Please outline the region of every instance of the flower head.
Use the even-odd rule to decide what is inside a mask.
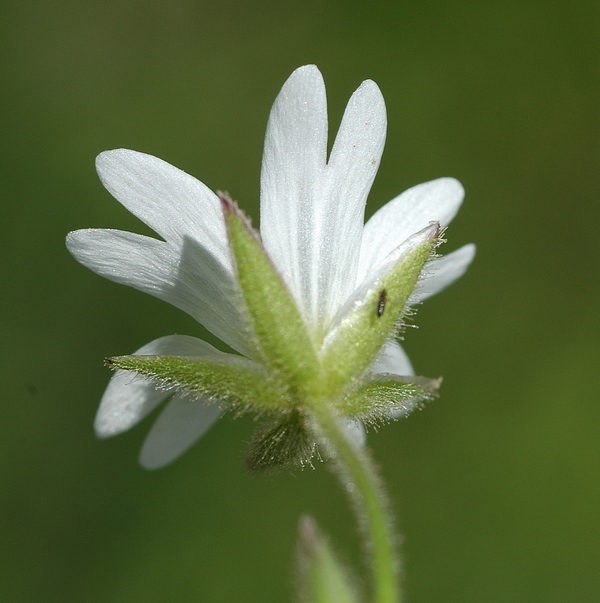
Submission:
[[[400,415],[434,394],[438,383],[412,377],[412,367],[395,338],[411,304],[437,293],[462,275],[474,257],[474,245],[467,245],[441,259],[434,255],[442,230],[451,221],[463,200],[463,188],[454,178],[443,178],[413,187],[386,204],[364,225],[364,207],[383,152],[386,127],[385,103],[377,85],[371,81],[363,82],[350,99],[329,158],[327,154],[327,114],[324,82],[316,66],[305,66],[292,73],[273,105],[267,128],[261,176],[261,225],[259,238],[231,199],[214,193],[198,180],[155,157],[123,149],[104,152],[97,159],[97,173],[109,192],[164,240],[106,228],[70,232],[66,245],[77,260],[100,275],[151,294],[187,312],[240,355],[225,353],[194,337],[174,335],[156,339],[129,356],[109,360],[116,370],[102,399],[94,427],[101,438],[128,430],[167,398],[171,398],[151,430],[141,452],[141,463],[150,469],[172,461],[202,435],[226,408],[257,411],[273,418],[259,431],[251,458],[254,466],[290,461],[304,462],[314,451],[307,400],[325,396],[360,437],[359,421]]]

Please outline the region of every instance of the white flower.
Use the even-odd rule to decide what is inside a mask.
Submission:
[[[267,127],[261,177],[261,236],[263,245],[293,297],[317,349],[357,291],[364,290],[389,256],[410,237],[437,221],[444,228],[455,215],[463,199],[463,187],[453,178],[443,178],[413,187],[389,202],[364,225],[364,207],[383,152],[386,128],[386,115],[383,97],[373,81],[364,81],[349,101],[329,159],[327,155],[327,114],[324,82],[316,66],[305,66],[295,71],[283,87],[274,104]],[[96,164],[100,179],[109,192],[164,240],[116,230],[100,229],[78,230],[67,235],[67,246],[77,261],[106,278],[147,292],[184,310],[242,356],[222,353],[200,339],[177,335],[160,338],[138,349],[135,354],[209,357],[224,363],[244,363],[249,367],[261,364],[248,320],[242,306],[220,198],[195,178],[151,155],[121,149],[100,153]],[[160,467],[177,457],[210,427],[224,409],[220,406],[175,393],[144,441],[140,461],[147,468]],[[103,396],[94,425],[99,438],[115,435],[131,428],[174,391],[156,388],[152,381],[132,377],[130,372],[116,371]],[[475,255],[474,245],[469,245],[429,263],[426,276],[412,301],[422,300],[442,290],[463,274]],[[409,360],[396,342],[388,342],[370,369],[373,373],[413,374]]]

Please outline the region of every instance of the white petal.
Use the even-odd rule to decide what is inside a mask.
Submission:
[[[363,447],[366,443],[366,431],[364,426],[362,422],[358,420],[353,419],[349,419],[344,425],[346,429],[346,433],[354,445],[358,448]]]
[[[140,464],[147,469],[154,469],[162,467],[176,459],[210,428],[223,412],[224,408],[215,404],[207,404],[201,399],[185,396],[175,395],[167,405],[154,424],[143,445],[140,454]]]
[[[386,343],[379,356],[371,366],[369,370],[376,373],[391,373],[403,376],[414,376],[414,369],[406,353],[396,341]]]
[[[319,231],[315,233],[312,272],[312,278],[317,287],[317,306],[324,309],[325,319],[330,318],[352,292],[356,284],[355,275],[357,271],[364,223],[364,210],[368,195],[379,166],[384,147],[387,121],[384,101],[378,86],[373,81],[364,81],[352,96],[346,109],[326,170],[326,185],[321,193],[323,198],[320,207]]]
[[[103,395],[94,424],[96,435],[100,438],[105,438],[117,435],[131,428],[141,420],[173,392],[166,390],[157,390],[152,381],[137,376],[129,372],[117,370],[113,375]]]
[[[243,316],[239,308],[232,272],[218,263],[208,251],[192,239],[186,238],[180,248],[153,238],[117,230],[90,229],[71,232],[67,238],[67,247],[78,261],[98,274],[113,281],[130,286],[159,298],[187,312],[210,331],[233,348],[246,355],[251,355],[253,350]]]
[[[321,184],[326,163],[327,143],[327,111],[324,81],[316,66],[306,66],[296,70],[285,83],[273,105],[267,127],[261,173],[261,236],[266,249],[282,274],[293,295],[305,313],[310,309],[310,299],[304,300],[304,289],[310,286],[306,263],[312,262],[311,247],[318,226],[315,205],[320,202]]]
[[[321,74],[313,65],[296,70],[285,84],[272,109],[267,130],[261,180],[261,233],[264,244],[282,274],[307,320],[315,328],[325,326],[340,304],[354,289],[366,198],[376,173],[383,149],[386,125],[385,106],[379,88],[371,81],[364,82],[350,99],[328,163],[326,165],[327,117],[325,90]]]
[[[196,240],[219,262],[226,266],[231,265],[226,233],[220,202],[217,196],[202,183],[190,175],[153,156],[124,149],[102,152],[97,158],[96,165],[99,177],[107,190],[131,212],[166,240],[181,242],[186,236]]]
[[[136,376],[129,372],[117,370],[114,374],[103,395],[95,420],[94,427],[98,437],[104,438],[119,434],[131,428],[140,421],[162,401],[171,394],[172,390],[157,389],[152,381]],[[221,359],[232,355],[222,353],[202,340],[187,336],[174,335],[157,339],[143,346],[134,353],[140,355],[173,355],[196,356],[217,356]]]
[[[447,226],[456,214],[464,198],[464,189],[458,181],[452,178],[442,178],[412,187],[388,203],[375,213],[364,227],[357,283],[361,282],[376,265],[407,238],[433,221],[439,222],[443,227]]]
[[[425,277],[420,288],[415,291],[414,297],[414,301],[418,302],[428,298],[436,294],[450,285],[464,274],[475,256],[476,248],[474,244],[467,244],[459,249],[429,263],[426,268],[429,273]]]

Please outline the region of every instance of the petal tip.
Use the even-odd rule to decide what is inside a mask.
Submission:
[[[95,162],[96,170],[99,172],[107,166],[107,164],[117,155],[122,153],[119,153],[125,149],[113,149],[103,151],[96,156]]]
[[[315,64],[308,64],[299,67],[292,72],[289,78],[296,77],[322,77],[321,72]]]
[[[73,243],[76,239],[76,233],[79,231],[71,231],[66,235],[65,242],[66,246],[70,251],[70,248]]]
[[[477,250],[477,246],[473,243],[470,243],[463,246],[463,252],[469,263],[472,262],[476,255]]]
[[[295,96],[300,94],[305,95],[307,90],[316,91],[323,91],[325,87],[324,79],[321,72],[316,66],[311,64],[300,67],[293,71],[284,84],[282,88],[282,92]]]
[[[105,150],[98,154],[95,160],[96,171],[104,185],[106,186],[105,179],[112,172],[117,170],[125,164],[129,167],[136,161],[157,159],[150,155],[136,151],[124,148],[116,148],[118,149]]]
[[[360,91],[364,94],[371,95],[372,99],[384,104],[384,98],[380,88],[377,83],[372,80],[368,79],[363,81],[357,89],[356,92]]]
[[[144,469],[148,471],[153,471],[161,468],[168,465],[176,459],[170,459],[169,461],[163,462],[159,461],[152,456],[154,455],[145,454],[143,447],[138,458],[139,465]]]
[[[79,230],[72,231],[68,233],[65,239],[65,244],[68,251],[73,257],[79,261],[79,256],[86,233],[92,229],[77,229]]]
[[[460,200],[461,203],[464,198],[465,194],[465,190],[461,182],[457,179],[453,177],[443,177],[436,180],[435,182],[438,182],[440,186],[445,188],[448,195],[455,197]]]
[[[97,438],[103,440],[119,434],[126,430],[119,430],[111,420],[99,409],[93,424],[94,432]]]

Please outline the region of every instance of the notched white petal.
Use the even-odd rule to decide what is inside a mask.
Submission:
[[[438,293],[453,283],[464,275],[475,256],[476,248],[475,244],[467,244],[459,249],[433,261],[427,266],[427,273],[421,284],[421,287],[415,291],[414,300],[416,303],[422,301]]]
[[[415,232],[417,232],[433,221],[439,222],[444,229],[456,214],[464,198],[464,190],[461,184],[453,178],[441,178],[412,187],[385,205],[372,216],[364,228],[358,273],[358,283],[394,249]]]
[[[83,265],[109,280],[130,286],[156,297],[179,308],[189,314],[232,348],[251,357],[254,350],[234,283],[233,269],[224,267],[203,247],[193,239],[185,238],[179,247],[150,237],[122,231],[106,229],[87,229],[73,232],[67,236],[67,247],[74,257]]]
[[[154,424],[147,437],[141,449],[139,460],[143,467],[150,470],[162,467],[173,461],[182,454],[204,434],[224,412],[224,408],[215,404],[206,404],[203,400],[176,394],[167,405]]]
[[[186,236],[196,239],[214,255],[216,259],[224,264],[228,263],[226,236],[219,201],[216,195],[202,183],[192,176],[162,160],[150,155],[125,149],[118,149],[104,152],[97,157],[96,164],[99,177],[108,191],[130,211],[166,240],[180,241]]]
[[[385,104],[378,87],[371,81],[364,82],[352,96],[347,107],[329,159],[326,164],[327,130],[327,114],[325,90],[321,74],[313,65],[296,71],[284,86],[273,107],[268,125],[261,178],[261,233],[265,247],[277,265],[303,313],[318,333],[322,332],[340,304],[353,290],[360,249],[366,199],[379,165],[385,140],[386,122]]]

